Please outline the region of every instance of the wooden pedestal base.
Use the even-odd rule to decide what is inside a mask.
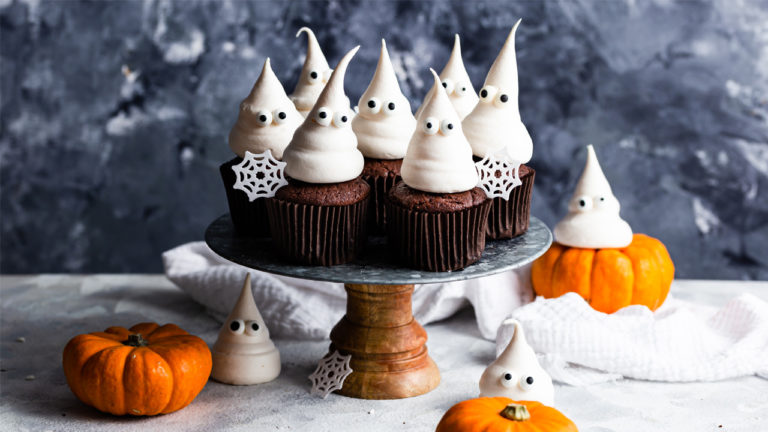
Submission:
[[[434,389],[441,382],[438,367],[429,356],[425,345],[427,338],[426,331],[413,319],[411,297],[414,289],[414,285],[361,285],[345,284],[347,295],[347,313],[332,331],[330,351],[338,350],[341,354],[352,355],[350,365],[353,370],[337,393],[351,397],[367,399],[397,399],[421,395]]]

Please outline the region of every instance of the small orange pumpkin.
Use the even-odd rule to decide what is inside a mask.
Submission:
[[[170,413],[189,405],[206,384],[212,368],[211,353],[206,343],[198,337],[189,334],[174,324],[140,323],[128,329],[121,327],[110,327],[104,331],[78,335],[69,341],[63,352],[63,366],[69,387],[79,400],[99,410],[116,415],[152,415]]]
[[[623,249],[592,249],[574,248],[555,243],[551,247],[544,255],[533,263],[531,271],[533,288],[537,295],[547,298],[558,297],[568,292],[575,292],[582,296],[594,309],[607,313],[612,313],[628,305],[645,305],[654,311],[666,300],[674,275],[674,265],[663,243],[656,239],[642,234],[634,234],[632,243]]]
[[[576,425],[558,410],[534,401],[516,401],[503,397],[481,397],[460,402],[449,409],[444,415],[436,428],[436,432],[537,432],[541,431],[552,432],[578,432]]]

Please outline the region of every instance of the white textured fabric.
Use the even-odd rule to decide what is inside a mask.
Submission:
[[[227,316],[239,295],[246,272],[251,272],[254,298],[272,335],[287,338],[326,339],[331,329],[345,313],[346,297],[342,284],[312,281],[274,275],[249,269],[218,257],[203,241],[186,244],[165,252],[163,258],[166,276],[196,301],[205,306],[213,316],[220,320]],[[506,272],[484,278],[441,284],[417,285],[413,296],[413,311],[417,320],[423,324],[444,319],[452,315],[468,302],[474,306],[479,329],[484,337],[492,341],[501,322],[514,309],[532,300],[532,293],[530,285],[530,269],[526,267],[517,272]]]
[[[711,381],[755,374],[768,379],[768,303],[750,294],[744,294],[731,300],[719,310],[670,298],[654,313],[644,306],[629,306],[609,315],[593,310],[578,294],[570,293],[555,299],[538,298],[533,302],[514,311],[511,316],[523,325],[529,343],[539,355],[541,364],[555,380],[574,385],[585,385],[617,379],[623,377],[646,380],[676,382]],[[500,327],[497,336],[497,355],[506,346],[514,332],[514,327],[505,324]]]

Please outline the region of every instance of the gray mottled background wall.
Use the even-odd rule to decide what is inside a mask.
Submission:
[[[227,209],[217,166],[232,157],[225,140],[241,99],[248,93],[267,55],[289,92],[293,87],[303,59],[305,41],[293,36],[303,24],[314,28],[332,66],[352,45],[363,44],[348,73],[347,90],[354,101],[362,93],[376,66],[379,38],[386,37],[404,91],[416,108],[429,84],[427,66],[442,68],[456,31],[463,37],[465,62],[477,89],[515,19],[524,17],[517,38],[522,116],[536,142],[532,165],[538,170],[533,212],[552,226],[565,212],[565,201],[582,168],[583,144],[594,143],[626,218],[635,230],[657,236],[667,244],[682,278],[768,278],[768,5],[766,1],[705,0],[694,2],[651,0],[512,2],[185,2],[61,2],[4,0],[0,2],[1,91],[0,182],[2,272],[159,272],[161,252],[183,242],[201,239],[206,224]]]

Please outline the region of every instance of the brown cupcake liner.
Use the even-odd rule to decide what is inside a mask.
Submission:
[[[416,269],[437,272],[459,270],[479,260],[485,247],[488,214],[491,206],[491,200],[487,200],[476,206],[455,212],[429,212],[410,210],[394,204],[388,198],[387,202],[388,226],[388,239],[394,253],[400,256],[407,265]]]
[[[249,201],[248,196],[244,191],[232,188],[237,178],[235,173],[232,169],[232,167],[242,162],[243,158],[237,157],[219,166],[220,172],[224,185],[232,221],[236,232],[240,235],[258,237],[268,237],[270,233],[266,207],[266,198],[258,198],[253,201]]]
[[[293,203],[275,198],[266,199],[266,204],[272,235],[272,241],[279,253],[287,259],[296,263],[307,265],[331,266],[345,263],[354,260],[362,251],[366,243],[367,217],[369,202],[367,195],[364,199],[352,204],[341,206],[323,206]]]
[[[399,175],[393,177],[389,176],[369,176],[363,175],[361,178],[369,184],[371,188],[371,195],[369,207],[368,222],[368,230],[371,235],[386,235],[387,220],[386,197],[390,190],[401,180],[401,176]]]
[[[522,184],[512,190],[508,200],[498,197],[493,199],[488,218],[488,225],[486,233],[488,239],[492,240],[513,238],[526,232],[529,228],[532,191],[535,177],[535,170],[526,166],[528,172],[521,177]]]

